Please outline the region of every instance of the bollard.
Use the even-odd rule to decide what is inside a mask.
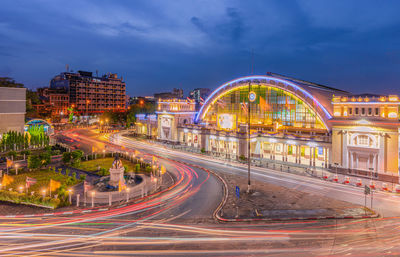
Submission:
[[[371,189],[375,189],[376,187],[375,186],[375,182],[371,180],[370,183],[370,187]]]
[[[79,207],[79,202],[80,194],[77,194],[77,201],[76,206]]]
[[[334,182],[338,182],[338,175],[335,175],[333,180]]]

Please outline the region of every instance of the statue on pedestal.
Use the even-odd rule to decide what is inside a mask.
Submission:
[[[118,154],[117,154],[112,164],[112,166],[109,170],[110,174],[110,178],[109,185],[115,187],[119,186],[118,185],[121,180],[121,184],[125,184],[124,173],[124,168],[121,159],[120,159]]]

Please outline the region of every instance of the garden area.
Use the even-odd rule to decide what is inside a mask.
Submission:
[[[85,177],[76,178],[76,174],[71,174],[67,171],[65,175],[60,172],[56,172],[55,168],[50,169],[36,170],[16,175],[3,175],[2,184],[0,192],[0,201],[5,201],[19,204],[23,204],[44,206],[52,208],[55,208],[69,205],[68,196],[68,190],[73,186],[82,181]],[[52,197],[49,196],[51,192]]]
[[[63,153],[63,160],[64,164],[68,165],[75,168],[94,173],[101,176],[106,176],[110,175],[109,171],[115,158],[108,154],[104,157],[100,155],[98,159],[93,156],[90,156],[89,160],[85,160],[84,156],[80,153],[75,153],[79,151],[75,151],[70,153]],[[125,169],[125,173],[129,173],[131,172],[136,173],[140,173],[149,174],[153,172],[153,167],[149,164],[139,159],[134,159],[131,161],[126,159],[122,159],[123,164]]]

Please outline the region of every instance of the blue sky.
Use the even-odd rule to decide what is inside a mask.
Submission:
[[[182,87],[187,95],[190,89],[198,87],[216,88],[220,84],[251,72],[251,49],[254,49],[255,75],[270,71],[358,93],[399,93],[400,65],[400,1],[313,0],[293,1],[280,0],[246,1],[201,0],[197,1],[179,0],[110,1],[98,0],[89,1],[25,0],[2,0],[0,11],[0,76],[9,76],[31,88],[48,85],[51,78],[65,69],[66,63],[74,70],[85,70],[102,73],[115,72],[123,76],[127,83],[129,95],[149,95],[161,91],[168,91],[175,87]]]

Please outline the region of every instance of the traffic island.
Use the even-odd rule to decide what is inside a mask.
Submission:
[[[373,211],[363,206],[357,205],[323,196],[304,192],[279,186],[273,184],[258,182],[253,185],[250,193],[246,193],[247,185],[246,181],[242,177],[229,175],[221,175],[222,179],[225,180],[228,191],[226,202],[216,214],[217,219],[221,221],[232,221],[281,220],[325,219],[348,218],[368,218],[377,216]]]

